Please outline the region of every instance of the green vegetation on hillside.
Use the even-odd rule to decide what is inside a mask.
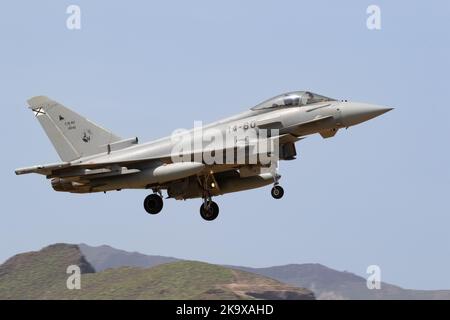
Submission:
[[[82,277],[82,290],[58,290],[54,292],[55,294],[54,298],[71,299],[191,299],[195,299],[200,296],[208,293],[208,291],[216,287],[221,290],[216,291],[216,299],[234,299],[239,298],[232,292],[219,287],[222,285],[231,282],[233,278],[231,270],[217,266],[204,263],[184,261],[162,265],[147,269],[127,267],[115,269],[108,269],[96,274],[87,274]]]
[[[93,267],[87,262],[76,245],[57,244],[46,248],[40,251],[22,254],[15,256],[0,266],[0,299],[156,299],[248,299],[259,298],[292,299],[314,299],[311,291],[286,285],[272,279],[242,271],[200,262],[188,261],[182,261],[164,264],[149,268],[128,267],[114,268],[95,273]],[[65,286],[69,275],[66,271],[69,265],[78,265],[81,270],[81,289],[70,290]]]
[[[68,275],[66,272],[68,266],[73,265],[78,265],[84,274],[96,272],[92,266],[82,256],[77,245],[56,244],[47,247],[38,252],[31,252],[17,255],[8,260],[0,266],[0,299],[45,299],[54,297],[54,292],[59,292],[66,289],[66,282]]]

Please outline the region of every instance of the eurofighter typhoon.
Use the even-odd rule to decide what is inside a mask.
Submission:
[[[306,91],[298,91],[283,94],[269,99],[242,113],[204,126],[196,126],[191,130],[177,130],[170,136],[158,140],[140,144],[137,137],[125,139],[99,126],[64,106],[44,96],[33,97],[28,101],[29,107],[34,113],[63,162],[16,169],[16,175],[35,173],[44,175],[49,179],[54,190],[75,193],[104,192],[127,189],[148,189],[153,192],[144,199],[144,209],[150,214],[157,214],[163,209],[163,191],[167,192],[167,198],[182,200],[196,198],[201,198],[200,216],[207,221],[217,219],[219,208],[212,198],[219,195],[272,185],[271,194],[276,200],[283,197],[284,191],[279,183],[278,164],[279,160],[294,160],[297,154],[295,144],[306,136],[318,133],[324,138],[333,137],[339,129],[354,126],[388,112],[391,108],[364,103],[341,101]]]

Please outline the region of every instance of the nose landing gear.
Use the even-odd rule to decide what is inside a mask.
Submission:
[[[282,177],[277,173],[276,172],[273,174],[274,180],[274,185],[272,189],[271,190],[271,194],[274,199],[280,199],[283,197],[284,193],[284,189],[280,186],[279,185],[279,179]]]
[[[272,188],[271,193],[272,197],[275,199],[280,199],[282,198],[284,194],[284,190],[281,186],[277,185],[276,185]]]

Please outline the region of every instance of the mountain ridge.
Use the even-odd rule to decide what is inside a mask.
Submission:
[[[248,272],[202,262],[181,260],[174,262],[170,259],[138,257],[122,250],[111,251],[111,247],[103,247],[99,249],[100,258],[95,261],[100,264],[105,261],[105,250],[112,259],[111,263],[114,267],[95,272],[95,268],[84,255],[79,245],[67,244],[54,244],[37,251],[23,253],[13,256],[0,266],[0,299],[51,299],[149,299],[153,300],[162,299],[211,299],[218,300],[229,299],[233,300],[250,299],[281,299],[310,300],[315,298],[313,293],[309,290],[288,285],[270,278]],[[73,274],[67,271],[68,267],[73,265],[79,266],[81,272],[79,289],[71,290],[66,286]],[[153,266],[148,268],[140,266],[136,267],[125,266],[117,267],[117,254],[132,258],[133,263],[140,264],[144,261],[154,262]]]
[[[285,265],[259,268],[242,266],[224,265],[226,267],[258,274],[268,277],[287,284],[308,289],[314,292],[317,299],[372,299],[376,300],[383,299],[450,299],[450,290],[425,290],[405,289],[399,286],[393,285],[388,283],[382,282],[380,290],[369,290],[366,285],[366,279],[353,273],[346,271],[338,271],[318,263],[308,263],[300,264],[293,263]],[[147,255],[135,252],[135,254],[152,257],[151,255]],[[106,266],[108,263],[104,260],[102,267]],[[91,253],[95,256],[95,249]],[[108,247],[114,250],[119,250],[112,247]],[[167,258],[181,260],[176,258],[166,257]],[[96,263],[92,264],[97,268]],[[127,263],[131,264],[132,260]]]

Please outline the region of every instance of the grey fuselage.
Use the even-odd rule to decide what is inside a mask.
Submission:
[[[181,174],[169,175],[162,179],[156,179],[155,168],[172,163],[171,157],[175,143],[172,135],[161,139],[141,144],[136,144],[126,148],[82,158],[71,162],[71,165],[84,164],[104,164],[131,162],[136,163],[144,163],[125,171],[121,168],[117,168],[121,174],[100,174],[95,179],[71,178],[64,180],[64,176],[57,177],[59,185],[64,182],[75,182],[70,186],[76,186],[76,181],[80,181],[79,187],[68,190],[60,190],[80,193],[116,190],[131,188],[142,188],[169,189],[172,184],[182,183],[185,179],[184,192],[178,193],[173,193],[174,197],[183,199],[201,196],[201,189],[186,192],[196,186],[195,177],[203,176],[214,173],[221,189],[217,191],[215,195],[258,187],[272,183],[272,177],[257,175],[253,177],[247,177],[237,173],[241,169],[249,165],[240,163],[203,165],[190,168]],[[210,129],[218,130],[224,134],[238,128],[237,136],[245,134],[245,128],[253,128],[278,129],[280,134],[298,138],[319,132],[325,138],[332,137],[340,128],[349,127],[377,116],[389,110],[388,108],[361,103],[345,102],[332,100],[299,106],[287,106],[247,111],[231,117],[207,125],[202,128],[205,132]],[[196,137],[193,129],[181,134],[188,135],[191,140],[201,146],[200,151],[211,147],[211,142],[205,140],[200,136],[201,141],[195,141]],[[295,158],[295,146],[293,153],[287,157],[282,155],[280,160],[289,160]],[[156,159],[152,162],[145,161],[149,159]],[[293,146],[295,142],[286,142]]]

